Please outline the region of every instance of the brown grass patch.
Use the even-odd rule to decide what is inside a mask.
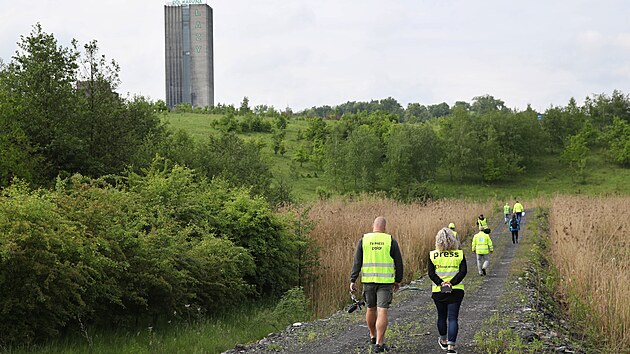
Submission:
[[[630,248],[630,197],[609,197],[603,198],[566,196],[553,198],[549,221],[551,252],[553,261],[563,278],[559,288],[564,298],[568,301],[567,306],[572,318],[578,320],[584,329],[594,335],[596,340],[607,342],[611,349],[630,349]]]
[[[460,240],[473,232],[475,218],[480,213],[490,215],[492,211],[492,202],[480,203],[461,201],[442,201],[431,203],[425,206],[414,204],[403,204],[391,200],[375,198],[363,198],[357,201],[334,200],[318,202],[311,209],[311,218],[317,222],[311,236],[321,248],[321,265],[316,279],[305,288],[312,303],[317,317],[326,316],[348,304],[349,277],[357,243],[364,233],[371,232],[372,222],[378,216],[384,216],[387,220],[387,232],[393,235],[401,247],[405,270],[404,282],[408,282],[421,274],[426,273],[426,261],[430,250],[434,249],[435,236],[438,230],[452,222],[456,225]]]

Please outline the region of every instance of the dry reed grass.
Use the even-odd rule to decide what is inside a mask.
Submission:
[[[435,236],[438,230],[454,221],[460,240],[472,233],[476,216],[480,213],[492,214],[492,202],[478,203],[459,200],[434,202],[425,206],[404,204],[391,200],[367,197],[356,201],[335,200],[317,202],[312,208],[310,214],[316,225],[310,235],[321,248],[321,265],[316,279],[305,287],[317,317],[326,316],[348,304],[349,276],[357,243],[363,234],[371,231],[372,223],[377,216],[384,216],[387,221],[387,232],[393,235],[400,246],[405,268],[404,283],[426,272],[426,261],[430,250],[434,249]]]
[[[630,345],[630,197],[608,197],[604,198],[584,197],[555,197],[552,202],[552,207],[549,218],[551,249],[552,258],[563,279],[559,287],[563,297],[568,300],[568,308],[572,316],[597,335],[596,340],[607,342],[610,349],[627,350]]]

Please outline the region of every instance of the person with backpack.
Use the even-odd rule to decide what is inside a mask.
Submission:
[[[486,275],[486,270],[489,265],[489,253],[493,253],[493,246],[492,241],[489,235],[491,231],[489,228],[482,228],[478,233],[474,235],[472,242],[472,250],[476,255],[478,269],[479,275],[484,276]]]
[[[518,232],[520,229],[520,222],[517,218],[516,213],[513,213],[509,225],[509,230],[511,231],[512,235],[512,240],[513,244],[517,244],[518,242]]]

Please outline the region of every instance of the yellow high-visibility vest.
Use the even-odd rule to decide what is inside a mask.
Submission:
[[[472,243],[472,251],[478,254],[487,254],[491,251],[493,251],[493,246],[492,241],[488,234],[482,231],[481,231],[474,235]]]
[[[436,273],[443,281],[450,281],[459,271],[460,264],[463,260],[464,254],[463,250],[454,250],[442,251],[434,250],[429,253],[431,262],[435,265]],[[432,288],[432,292],[441,292],[441,286],[433,284]],[[454,289],[459,289],[464,290],[464,283],[460,283],[451,287]]]
[[[504,208],[504,213],[505,215],[509,215],[510,213],[510,207],[509,205],[505,205]]]
[[[515,212],[519,212],[519,213],[523,211],[524,209],[523,205],[522,204],[517,202],[517,203],[514,204],[513,211]]]
[[[390,284],[395,282],[395,269],[394,260],[390,254],[392,242],[392,236],[385,233],[372,232],[364,235],[362,241],[363,258],[361,283],[377,283]]]

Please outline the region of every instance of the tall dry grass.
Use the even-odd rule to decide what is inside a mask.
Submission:
[[[595,335],[595,340],[607,342],[610,349],[627,350],[630,346],[630,197],[608,197],[604,198],[584,197],[555,197],[552,202],[552,207],[549,218],[551,251],[552,258],[563,279],[560,285],[560,290],[565,298],[572,318],[576,319],[583,325],[585,330]]]
[[[316,279],[306,286],[307,293],[312,302],[317,317],[326,316],[343,307],[348,301],[349,276],[357,243],[363,234],[371,231],[373,220],[378,216],[384,216],[387,221],[387,232],[393,235],[399,244],[404,262],[404,283],[426,272],[426,263],[429,251],[434,249],[435,235],[440,228],[445,227],[451,222],[455,223],[460,240],[472,233],[476,216],[480,213],[491,214],[493,205],[491,201],[483,203],[460,201],[443,201],[432,203],[427,206],[403,204],[391,200],[366,197],[357,201],[348,201],[338,200],[317,202],[312,208],[310,214],[316,225],[310,235],[321,248],[321,265]]]

